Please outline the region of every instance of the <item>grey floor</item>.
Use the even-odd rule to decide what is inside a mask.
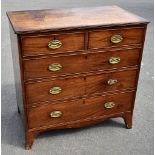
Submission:
[[[153,0],[107,0],[109,1],[101,0],[75,0],[77,1],[69,0],[38,0],[34,1],[30,0],[3,0],[2,3],[2,155],[28,155],[26,154],[35,155],[153,155],[153,79],[154,81],[153,72]],[[19,10],[41,9],[54,8],[59,8],[87,6],[114,5],[118,5],[151,21],[148,27],[145,45],[139,84],[137,95],[133,121],[133,129],[129,130],[125,129],[123,120],[120,118],[110,120],[94,126],[83,129],[53,131],[41,134],[35,141],[31,151],[24,150],[24,132],[22,123],[17,111],[15,93],[14,80],[9,36],[8,21],[6,17],[6,11]]]

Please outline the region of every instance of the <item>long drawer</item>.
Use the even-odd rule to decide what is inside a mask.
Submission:
[[[105,115],[114,114],[126,111],[130,111],[131,110],[134,93],[135,92],[125,92],[127,93],[112,94],[114,95],[99,96],[93,97],[83,100],[82,99],[68,102],[59,102],[55,104],[50,104],[28,109],[28,114],[29,128],[33,128],[38,127],[51,125],[56,126],[54,125],[64,124],[68,122],[89,119],[96,117],[105,116]]]
[[[24,74],[25,80],[36,78],[47,78],[59,76],[69,75],[82,73],[99,71],[115,69],[119,69],[123,67],[129,67],[133,66],[138,65],[138,62],[141,49],[140,48],[137,48],[133,49],[129,49],[109,51],[103,52],[103,51],[96,53],[92,53],[77,55],[71,55],[55,57],[51,57],[47,56],[48,57],[25,59],[24,62]]]
[[[33,103],[49,101],[58,100],[64,100],[70,98],[77,98],[81,96],[88,95],[97,94],[101,94],[105,92],[118,90],[129,89],[135,88],[136,84],[137,70],[135,69],[127,69],[129,70],[121,71],[114,71],[100,74],[96,75],[92,75],[85,77],[68,78],[62,79],[58,79],[41,82],[37,82],[24,85],[26,86],[26,90],[28,103]]]

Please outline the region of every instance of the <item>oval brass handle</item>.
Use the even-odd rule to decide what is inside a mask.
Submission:
[[[117,79],[109,79],[107,82],[108,85],[113,85],[117,83],[118,82]]]
[[[111,38],[111,42],[115,44],[117,44],[123,41],[123,37],[120,35],[113,35]]]
[[[109,63],[112,64],[116,64],[120,63],[121,60],[120,57],[112,57],[109,59]]]
[[[60,87],[52,87],[49,91],[50,94],[54,95],[58,94],[62,92],[62,88]]]
[[[62,66],[61,64],[57,63],[52,63],[54,64],[50,64],[48,67],[49,71],[53,71],[53,72],[61,70]]]
[[[55,118],[61,117],[62,116],[62,112],[60,111],[53,111],[50,113],[50,117]]]
[[[54,49],[60,48],[62,46],[62,42],[59,40],[53,40],[49,42],[48,45],[49,48]]]
[[[104,105],[105,108],[110,109],[114,107],[115,105],[115,103],[113,102],[106,102]]]

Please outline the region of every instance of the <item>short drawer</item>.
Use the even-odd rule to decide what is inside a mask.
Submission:
[[[80,120],[87,120],[92,118],[96,118],[112,114],[114,114],[126,111],[131,110],[132,103],[134,94],[133,92],[125,92],[127,93],[122,93],[104,96],[100,96],[94,97],[85,100],[77,100],[63,103],[63,102],[52,104],[53,103],[46,105],[41,105],[41,106],[28,109],[28,114],[29,128],[33,128],[38,127],[51,125],[49,126],[58,126],[69,122],[71,123]]]
[[[77,97],[83,95],[85,92],[84,79],[82,78],[64,78],[66,79],[61,79],[46,81],[31,83],[25,84],[27,99],[27,100],[29,104],[33,103],[51,101],[56,100],[60,100],[68,98]]]
[[[111,92],[117,90],[130,89],[134,89],[136,86],[137,75],[138,73],[136,69],[132,70],[116,71],[109,72],[102,74],[97,75],[93,75],[86,77],[86,94],[101,94],[105,92]]]
[[[72,55],[56,57],[51,57],[51,56],[43,58],[25,59],[24,62],[24,78],[26,79],[41,78],[45,78],[61,76],[75,74],[90,72],[101,71],[105,70],[118,69],[125,67],[138,65],[140,52],[141,49],[137,48],[138,49],[133,49],[119,50],[102,52],[83,54],[85,55],[79,54],[81,55]]]
[[[65,33],[67,34],[44,35],[30,36],[26,36],[22,37],[22,47],[23,55],[27,56],[43,54],[61,53],[72,51],[83,50],[84,48],[84,33]]]
[[[132,27],[130,28],[126,28],[112,29],[108,29],[97,31],[95,31],[89,32],[89,48],[92,49],[97,49],[106,47],[115,46],[121,46],[135,44],[142,44],[143,42],[144,32],[144,28],[142,27]]]

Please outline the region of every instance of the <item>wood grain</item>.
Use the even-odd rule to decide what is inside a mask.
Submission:
[[[140,49],[132,49],[130,50],[126,49],[128,50],[111,51],[107,51],[103,53],[99,53],[93,54],[94,53],[89,53],[87,57],[87,67],[92,71],[102,70],[119,69],[123,67],[129,67],[138,65],[138,62],[140,53]],[[109,63],[109,59],[112,57],[118,57],[120,58],[120,62],[117,64],[112,65],[112,64]]]
[[[88,70],[86,67],[86,65],[85,56],[83,55],[74,56],[70,55],[71,56],[67,55],[66,56],[56,57],[48,56],[50,57],[45,58],[26,60],[24,62],[24,74],[25,80],[36,78],[48,78],[56,76],[67,75],[71,75],[75,73],[78,73],[83,72]],[[58,63],[62,65],[62,66],[61,70],[53,72],[48,70],[49,65],[53,64],[54,63]]]
[[[31,84],[29,84],[25,85],[26,89],[28,104],[30,104],[45,101],[47,100],[48,101],[64,99],[66,98],[67,99],[73,97],[81,96],[86,93],[85,92],[84,78],[65,78],[67,79],[59,80],[53,80],[45,82],[39,82]],[[56,86],[61,87],[62,91],[60,94],[53,95],[49,93],[49,90],[53,87],[58,87]]]
[[[88,95],[101,93],[100,94],[110,91],[120,90],[129,89],[134,89],[136,86],[137,69],[130,69],[126,70],[118,72],[119,71],[114,71],[100,74],[96,75],[92,74],[91,76],[84,77],[70,78],[66,78],[57,80],[51,80],[42,82],[38,82],[31,84],[25,84],[27,95],[28,104],[54,101],[55,100],[64,100],[72,98],[79,98]],[[62,88],[62,92],[59,94],[55,95],[51,95],[49,92],[50,88],[57,86],[58,86]],[[118,82],[116,84],[112,85],[111,86],[106,83],[110,79],[116,79]]]
[[[123,67],[134,66],[138,65],[137,60],[138,62],[140,51],[139,47],[134,49],[132,49],[108,51],[104,52],[105,51],[101,51],[94,53],[89,52],[84,54],[71,55],[61,56],[55,57],[51,56],[43,58],[31,59],[26,59],[24,62],[24,74],[25,80],[28,80],[38,78],[47,78],[54,77],[77,74],[91,72],[95,72],[114,69],[119,69]],[[52,72],[48,70],[48,66],[53,63],[59,63],[62,65],[62,69],[58,71],[54,72]],[[112,57],[120,57],[121,59],[120,63],[118,64],[113,65],[109,64],[109,59]]]
[[[46,10],[38,10],[20,11],[8,12],[7,14],[11,22],[15,32],[19,34],[44,32],[58,30],[68,30],[80,28],[92,28],[102,26],[106,26],[129,25],[141,24],[148,23],[148,21],[140,17],[120,8],[117,6],[102,6],[98,7],[76,8]]]
[[[21,38],[22,42],[23,55],[28,55],[43,54],[57,53],[61,53],[69,51],[84,50],[84,33],[80,33],[76,32],[78,33],[73,33],[59,34],[55,34],[43,35],[33,36],[23,37]],[[61,41],[62,45],[61,47],[56,49],[52,49],[48,47],[48,43],[53,40],[57,40]]]
[[[90,32],[89,35],[89,47],[90,49],[101,48],[112,46],[122,46],[134,44],[142,44],[143,39],[143,35],[145,31],[146,30],[142,27],[129,27],[131,28],[126,27],[125,28],[111,29],[105,29],[97,31]],[[123,39],[122,42],[121,42],[117,44],[111,42],[111,37],[114,35],[121,35]]]
[[[24,92],[23,78],[22,69],[22,64],[20,52],[17,51],[20,51],[19,40],[18,36],[14,34],[13,30],[11,26],[12,25],[8,25],[10,26],[10,32],[11,46],[12,56],[14,72],[15,86],[16,94],[17,108],[19,112],[21,115],[23,121],[25,125],[26,128],[27,126],[26,109],[24,107],[25,98],[24,95],[25,95]]]
[[[129,89],[134,89],[136,86],[136,84],[137,70],[126,70],[124,71],[119,72],[117,71],[98,75],[94,75],[86,77],[86,94],[92,94],[99,93],[101,94],[105,92],[118,90]],[[118,82],[113,85],[108,85],[108,80],[109,80],[111,79],[118,80],[116,81]]]
[[[124,93],[115,95],[111,95],[96,97],[84,100],[77,100],[72,102],[64,103],[53,104],[46,106],[42,106],[35,108],[29,109],[28,116],[29,123],[29,127],[32,128],[44,126],[47,126],[51,124],[60,124],[60,123],[73,121],[80,120],[87,118],[96,117],[100,116],[105,115],[123,112],[124,111],[130,110],[132,100],[133,92]],[[50,112],[57,110],[58,110],[62,112],[62,116],[59,118],[51,118],[50,116]],[[110,109],[106,109],[104,106],[105,103],[109,101],[113,101],[116,104],[114,108]]]

